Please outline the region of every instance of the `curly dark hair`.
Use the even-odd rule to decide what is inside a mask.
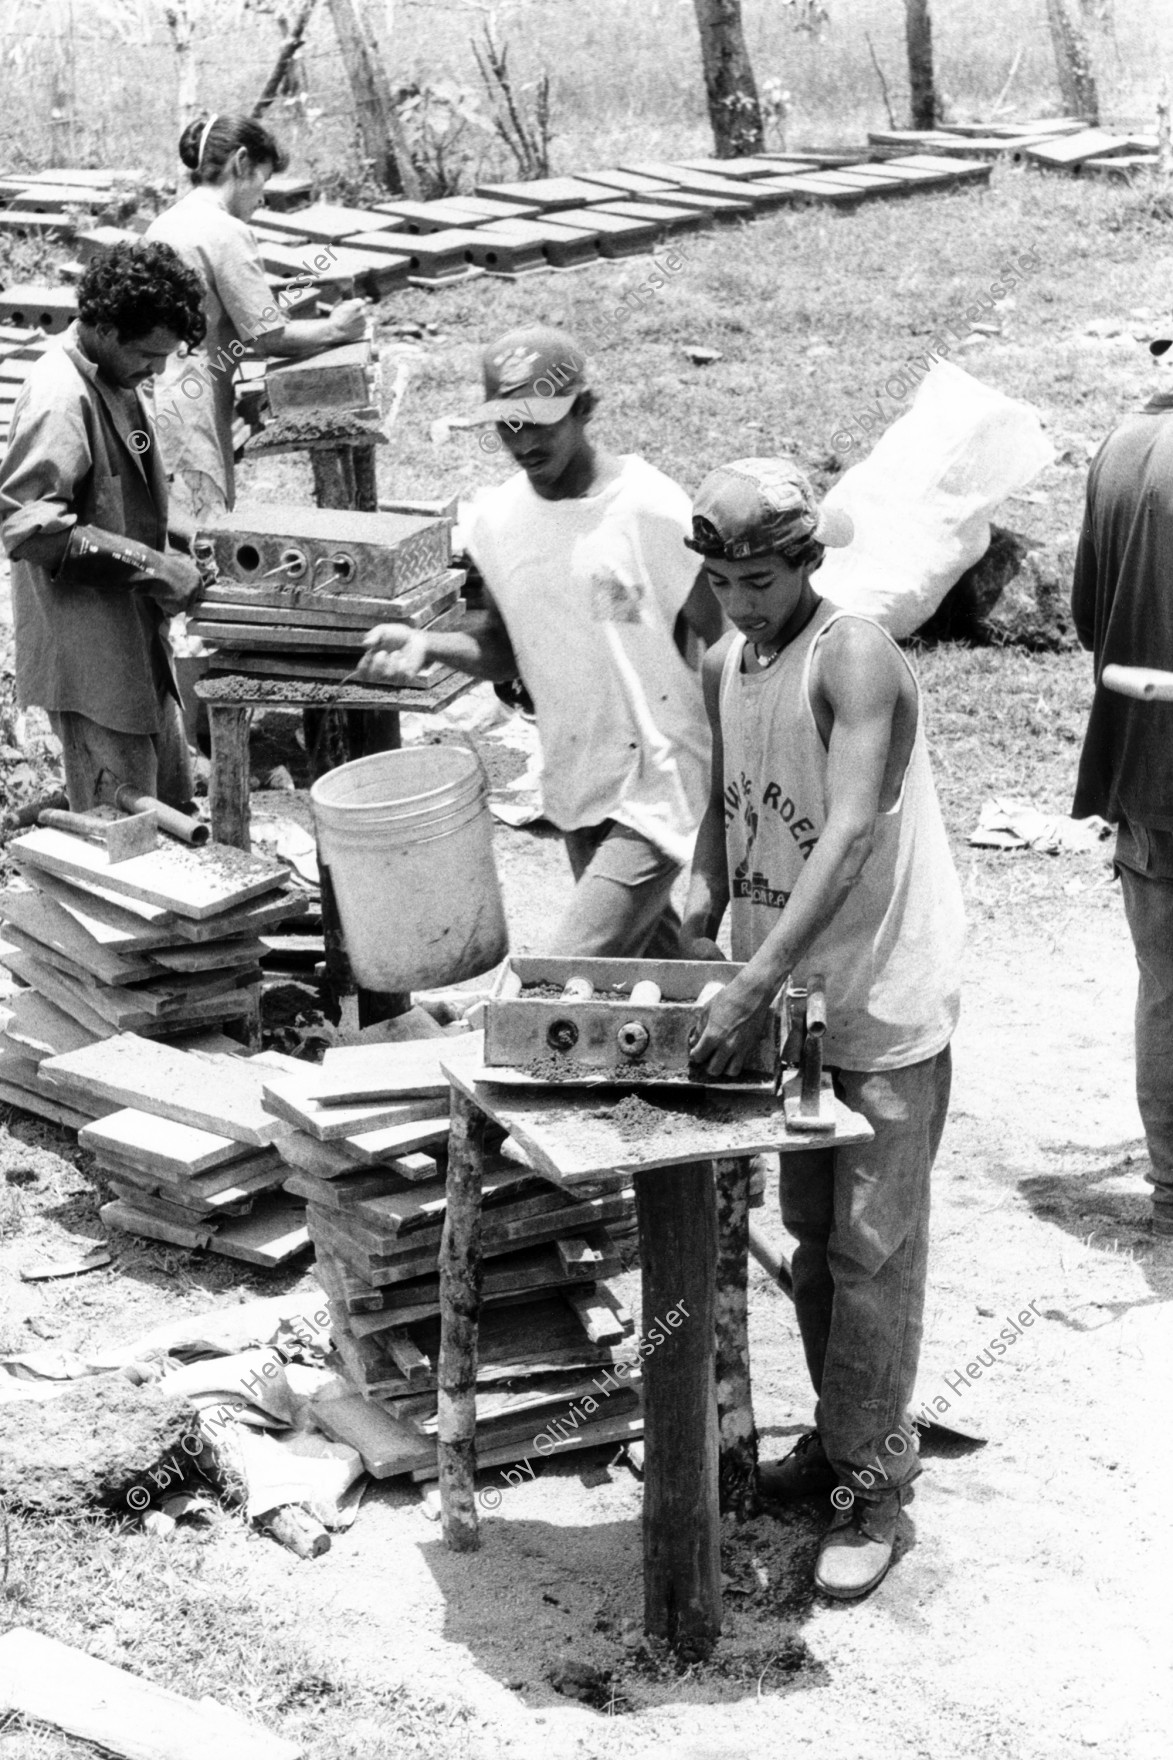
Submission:
[[[121,242],[95,253],[78,286],[78,317],[81,324],[114,326],[120,342],[138,341],[159,326],[169,330],[192,348],[205,338],[204,292],[202,282],[167,243]]]

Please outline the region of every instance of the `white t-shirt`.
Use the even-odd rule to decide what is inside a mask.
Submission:
[[[628,456],[615,480],[585,497],[553,501],[537,496],[523,472],[474,498],[461,532],[505,623],[525,685],[534,700],[543,756],[544,811],[560,830],[581,829],[611,819],[637,832],[682,864],[688,861],[707,797],[710,741],[699,676],[684,662],[673,642],[673,628],[697,577],[698,559],[682,542],[691,529],[691,504],[682,489],[640,457]]]

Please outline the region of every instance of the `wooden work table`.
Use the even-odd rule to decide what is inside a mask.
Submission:
[[[721,1630],[717,1354],[718,1263],[724,1319],[732,1313],[744,1339],[748,1158],[759,1151],[802,1152],[870,1138],[871,1127],[837,1101],[834,1135],[801,1136],[787,1132],[780,1106],[769,1094],[645,1088],[635,1108],[617,1088],[524,1088],[482,1080],[453,1064],[445,1069],[453,1090],[446,1215],[440,1253],[439,1473],[444,1538],[453,1550],[473,1550],[480,1544],[475,1493],[475,1399],[481,1266],[481,1184],[486,1126],[491,1120],[511,1135],[545,1177],[571,1189],[618,1170],[632,1170],[636,1195],[645,1327],[674,1309],[680,1316],[642,1356],[645,1422],[644,1576],[646,1632],[667,1640],[682,1657],[695,1660],[709,1655]]]

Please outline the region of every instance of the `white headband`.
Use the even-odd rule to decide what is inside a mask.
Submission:
[[[218,118],[218,113],[211,116],[205,125],[200,138],[196,170],[198,171],[201,167],[208,139],[210,132]]]

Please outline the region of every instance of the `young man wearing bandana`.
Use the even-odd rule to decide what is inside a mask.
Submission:
[[[782,1462],[760,1469],[763,1494],[782,1499],[829,1492],[835,1510],[816,1563],[816,1586],[836,1599],[856,1599],[877,1586],[891,1562],[899,1513],[919,1468],[908,1417],[920,1345],[928,1244],[929,1176],[947,1111],[963,923],[961,896],[933,787],[917,682],[896,645],[878,625],[821,599],[811,581],[826,545],[850,542],[850,521],[817,507],[810,484],[788,459],[747,459],[712,472],[695,497],[690,547],[704,556],[707,579],[735,630],[705,657],[703,685],[715,744],[710,800],[698,837],[682,940],[684,957],[720,957],[714,938],[730,906],[733,958],[746,966],[708,1008],[693,1056],[713,1078],[736,1076],[765,1027],[771,1002],[787,981],[823,975],[828,1009],[825,1054],[839,1096],[874,1128],[869,1143],[781,1155],[782,1220],[798,1242],[793,1261],[795,1307],[817,1401],[816,1426]]]

